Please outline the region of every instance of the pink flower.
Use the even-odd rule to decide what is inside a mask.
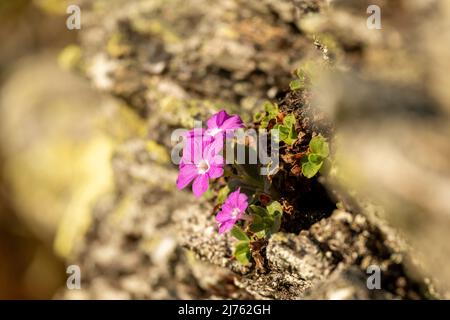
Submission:
[[[222,206],[221,211],[217,214],[215,218],[219,225],[219,233],[223,233],[228,231],[232,229],[234,225],[238,220],[242,218],[248,206],[248,197],[244,194],[240,192],[240,188],[230,194]]]
[[[197,139],[201,140],[205,142],[211,142],[215,139],[209,135],[206,135],[206,129],[202,128],[194,128],[185,133],[184,136],[186,139],[187,140]]]
[[[222,110],[215,114],[211,116],[207,123],[208,128],[205,133],[210,136],[215,137],[219,135],[223,137],[225,133],[229,133],[236,129],[244,127],[244,125],[241,119],[238,115],[228,115],[226,111],[222,109]]]
[[[224,146],[224,139],[227,133],[243,126],[241,118],[236,115],[230,116],[223,109],[212,116],[208,121],[208,129],[199,128],[195,128],[186,133],[185,138],[185,145],[183,149],[183,155],[179,165],[180,171],[177,180],[177,187],[181,189],[188,186],[193,180],[192,189],[195,195],[199,197],[208,189],[209,183],[209,179],[217,178],[223,175],[224,158],[219,154]]]
[[[179,167],[180,171],[177,180],[177,186],[179,189],[183,189],[193,181],[192,189],[195,196],[200,197],[203,193],[207,191],[209,184],[209,179],[217,178],[223,175],[224,158],[219,154],[223,147],[223,142],[220,140],[210,142],[204,140],[202,136],[198,136],[195,134],[190,137],[187,137],[185,146],[183,150],[183,155]]]

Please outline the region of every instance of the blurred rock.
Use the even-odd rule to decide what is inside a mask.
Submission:
[[[2,151],[4,158],[3,173],[18,213],[30,229],[44,241],[51,243],[56,235],[56,250],[62,255],[68,255],[75,239],[88,226],[90,205],[100,194],[108,191],[111,184],[111,172],[108,165],[112,147],[112,140],[99,130],[98,123],[102,115],[102,107],[92,110],[90,106],[104,103],[99,95],[91,90],[87,84],[69,73],[62,72],[57,66],[54,55],[49,54],[36,57],[31,57],[19,63],[2,88],[0,98],[0,135],[9,138],[2,141]]]
[[[346,27],[338,24],[331,14],[325,28],[336,37],[343,39],[342,43],[351,41],[363,44],[356,58],[352,60],[353,68],[343,72],[330,72],[315,90],[316,104],[328,113],[337,127],[337,145],[335,181],[361,203],[372,201],[382,205],[381,215],[404,234],[414,253],[430,276],[436,279],[436,286],[448,296],[450,280],[449,270],[441,266],[447,265],[450,251],[448,232],[450,225],[450,206],[448,200],[450,192],[450,148],[448,142],[450,135],[449,101],[447,97],[449,76],[445,65],[448,61],[449,35],[446,25],[450,15],[447,3],[443,1],[429,1],[417,6],[405,1],[398,1],[394,3],[381,2],[383,29],[369,31],[381,36],[379,40],[371,42],[361,34],[357,39],[346,39],[344,31]],[[347,4],[349,21],[361,19],[360,14],[350,10],[358,7]]]

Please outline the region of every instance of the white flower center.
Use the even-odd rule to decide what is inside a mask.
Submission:
[[[231,217],[234,219],[236,218],[241,211],[237,208],[234,208],[231,213]]]
[[[197,169],[199,174],[204,174],[209,171],[210,167],[209,162],[206,160],[201,160],[197,165]]]
[[[222,131],[222,129],[220,128],[216,128],[209,130],[208,134],[211,136],[214,136]]]

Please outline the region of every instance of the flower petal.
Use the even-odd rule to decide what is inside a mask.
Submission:
[[[213,179],[218,178],[222,176],[224,172],[223,168],[220,166],[211,165],[209,170],[207,174],[208,174],[209,178]]]
[[[181,166],[180,165],[180,170],[179,175],[178,175],[176,184],[178,189],[182,189],[188,185],[198,174],[196,166],[191,164],[185,164]]]
[[[183,150],[183,155],[182,160],[181,158],[182,163],[188,163],[195,164],[199,162],[202,158],[204,146],[203,145],[202,138],[200,137],[194,136],[196,137],[188,137],[186,138]]]
[[[185,138],[191,138],[202,137],[204,134],[205,133],[205,129],[203,128],[195,128],[188,131],[184,134]]]
[[[223,167],[225,162],[224,157],[220,155],[216,155],[210,162],[211,165],[214,166]]]
[[[192,189],[194,194],[196,197],[200,197],[201,195],[207,191],[209,185],[208,176],[205,174],[197,176],[195,179],[193,183]]]
[[[219,233],[222,234],[225,232],[226,232],[230,231],[233,227],[235,223],[235,221],[233,220],[229,220],[225,222],[220,224],[219,227]]]
[[[219,211],[215,218],[216,221],[220,223],[223,223],[231,219],[231,215],[230,213],[223,210],[222,210],[220,211]]]
[[[242,121],[240,117],[238,115],[234,115],[225,120],[221,126],[220,125],[221,129],[226,130],[232,130],[236,129],[241,128],[244,126]]]
[[[234,219],[235,222],[241,219],[244,214],[244,211],[239,211],[239,212]]]
[[[222,135],[217,135],[217,136],[213,138],[212,142],[205,144],[203,152],[203,158],[209,161],[210,163],[213,162],[214,157],[216,157],[223,149],[224,143],[223,145],[224,140]]]
[[[238,208],[240,211],[240,212],[244,213],[248,207],[248,202],[246,201],[244,202],[242,202],[238,204]]]
[[[248,198],[246,194],[242,193],[241,192],[238,196],[238,199],[239,203],[246,202],[247,202]]]
[[[240,193],[238,197],[237,204],[238,207],[241,212],[245,211],[247,209],[248,205],[248,198],[246,194]]]
[[[226,200],[225,203],[231,207],[233,208],[237,208],[238,206],[238,199],[240,192],[240,188],[237,189],[237,190],[231,193],[230,194]]]
[[[207,123],[208,129],[211,129],[216,128],[221,126],[221,125],[229,116],[226,111],[222,109],[217,113],[213,115],[208,119]]]

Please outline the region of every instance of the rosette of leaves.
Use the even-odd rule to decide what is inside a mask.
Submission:
[[[315,176],[323,166],[324,162],[329,155],[329,147],[328,143],[325,138],[319,135],[312,138],[309,143],[309,148],[307,153],[302,159],[302,171],[303,175],[307,178],[311,178]]]

